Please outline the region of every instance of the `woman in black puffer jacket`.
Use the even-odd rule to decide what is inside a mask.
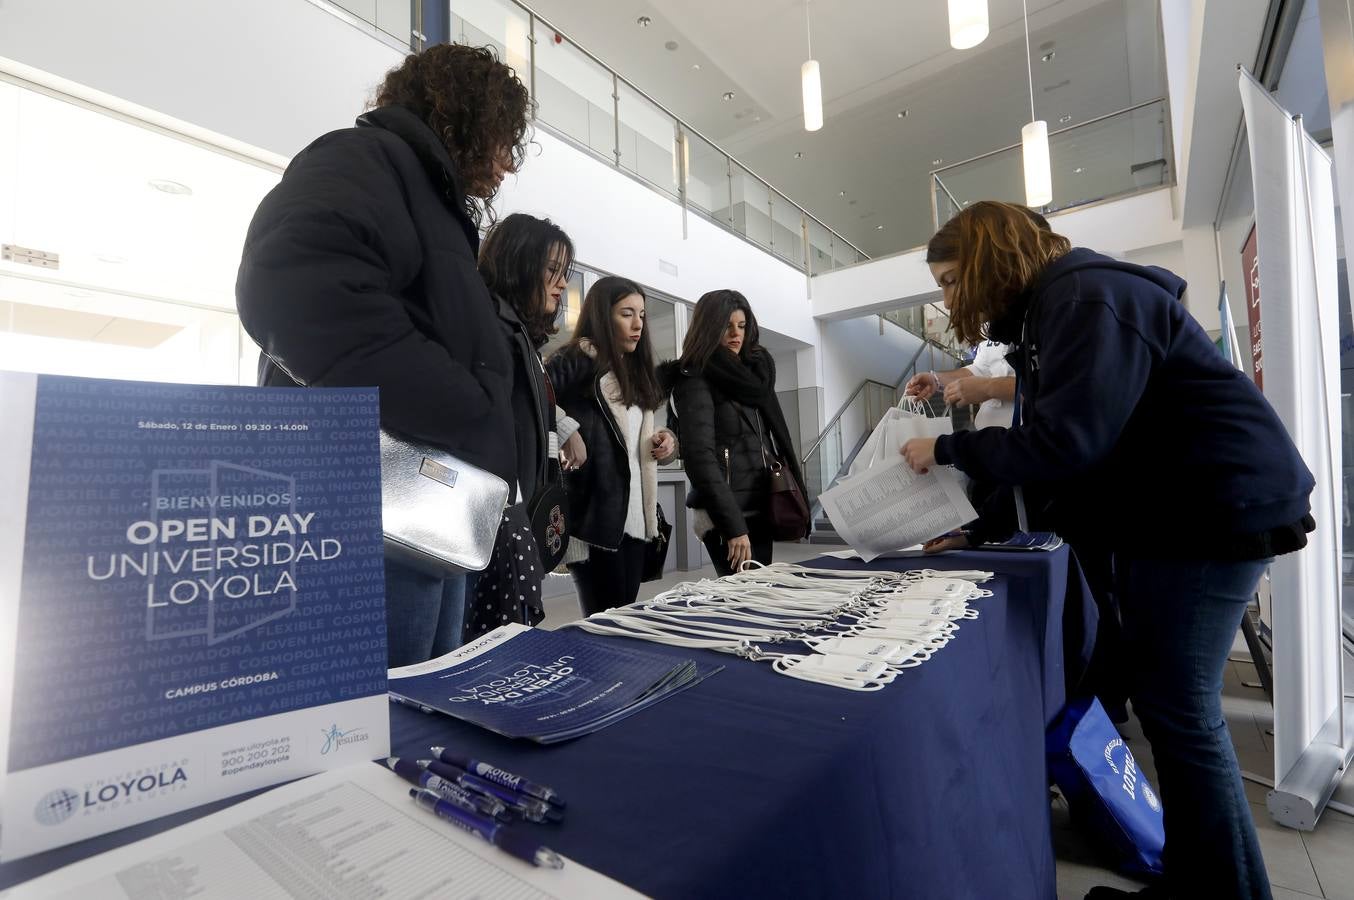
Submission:
[[[695,308],[679,365],[669,364],[668,374],[675,375],[673,397],[686,472],[693,487],[686,504],[696,511],[696,527],[720,575],[729,574],[750,558],[762,563],[772,562],[773,539],[769,512],[771,489],[770,466],[779,459],[803,493],[803,479],[775,389],[775,368],[771,355],[760,347],[756,319],[745,296],[735,290],[719,290],[704,294]]]
[[[560,407],[578,423],[587,456],[582,465],[575,467],[567,451],[565,484],[570,506],[570,545],[564,560],[575,582],[584,616],[636,601],[648,543],[658,536],[657,466],[672,459],[677,453],[677,439],[669,429],[657,427],[654,413],[664,406],[667,394],[656,375],[649,332],[645,325],[645,296],[639,285],[618,276],[600,278],[586,294],[572,340],[549,359],[546,367]]]

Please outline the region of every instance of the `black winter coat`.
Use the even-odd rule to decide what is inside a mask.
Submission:
[[[629,460],[622,427],[603,395],[601,379],[595,360],[576,345],[567,345],[546,360],[546,369],[560,408],[579,423],[579,432],[585,445],[587,457],[584,465],[576,471],[564,473],[564,483],[569,502],[569,532],[571,537],[601,548],[616,549],[622,542],[630,497],[630,479]]]
[[[549,458],[549,436],[555,427],[555,404],[551,399],[541,358],[519,316],[505,300],[495,297],[501,329],[511,348],[514,367],[512,385],[512,415],[516,446],[516,471],[522,502],[529,502],[546,481]]]
[[[719,534],[726,540],[747,534],[746,516],[768,514],[771,481],[766,466],[776,450],[803,492],[803,479],[784,415],[775,396],[775,365],[769,352],[759,354],[770,375],[770,385],[765,400],[755,405],[737,402],[707,375],[683,372],[675,362],[660,368],[660,373],[674,380],[673,397],[684,466],[692,487],[687,499],[687,507],[706,510]]]
[[[263,350],[259,378],[263,385],[378,386],[383,427],[446,449],[512,483],[517,473],[510,405],[512,362],[494,304],[477,270],[478,234],[464,208],[464,188],[441,141],[415,114],[401,107],[382,107],[360,117],[356,127],[325,134],[294,158],[280,182],[263,200],[248,231],[237,281],[237,305],[243,326]]]

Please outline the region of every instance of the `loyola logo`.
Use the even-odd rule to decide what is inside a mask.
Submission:
[[[52,791],[39,800],[35,810],[35,818],[42,825],[51,826],[59,824],[71,818],[75,813],[79,805],[80,797],[78,793],[66,788],[60,788]]]
[[[324,755],[336,750],[344,745],[369,741],[369,736],[364,728],[352,729],[348,731],[341,731],[335,723],[330,729],[322,730],[325,740],[320,752]]]
[[[186,785],[188,778],[182,765],[170,765],[155,771],[143,770],[109,780],[101,780],[87,784],[83,794],[67,788],[56,789],[43,796],[35,809],[35,818],[40,824],[52,826],[65,822],[82,809],[88,814],[117,808],[127,803],[139,801],[162,795]]]

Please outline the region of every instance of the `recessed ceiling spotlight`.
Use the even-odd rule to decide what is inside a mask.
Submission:
[[[943,158],[936,158],[932,160],[932,166],[940,166],[943,162]]]
[[[642,28],[646,28],[650,25],[652,21],[650,17],[646,16],[641,16],[637,18],[636,23]]]
[[[803,158],[803,152],[798,151],[794,153],[794,157],[795,159],[799,159]]]
[[[882,224],[880,224],[876,226],[876,230],[881,230],[881,231],[885,229],[885,226]]]
[[[910,114],[910,109],[904,109],[897,112],[897,118],[907,118]]]
[[[158,191],[172,195],[183,196],[191,196],[193,192],[192,188],[179,182],[173,180],[153,178],[148,180],[148,186]]]
[[[1059,118],[1059,124],[1066,124],[1070,122],[1074,118],[1070,115],[1064,115]]]
[[[669,51],[675,51],[679,48],[679,44],[676,41],[670,40],[664,43],[665,48]]]
[[[1073,169],[1074,174],[1082,174],[1084,170],[1083,167],[1077,167]]]
[[[702,66],[698,63],[693,63],[691,68],[696,71],[700,71]]]
[[[839,197],[845,198],[844,197],[846,196],[846,192],[843,190],[839,192]]]
[[[725,101],[731,101],[735,99],[735,93],[732,91],[727,91],[722,94],[722,99]]]

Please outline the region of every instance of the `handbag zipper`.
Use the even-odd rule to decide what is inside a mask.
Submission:
[[[726,472],[726,485],[731,485],[730,453],[729,448],[723,448],[724,465]]]

